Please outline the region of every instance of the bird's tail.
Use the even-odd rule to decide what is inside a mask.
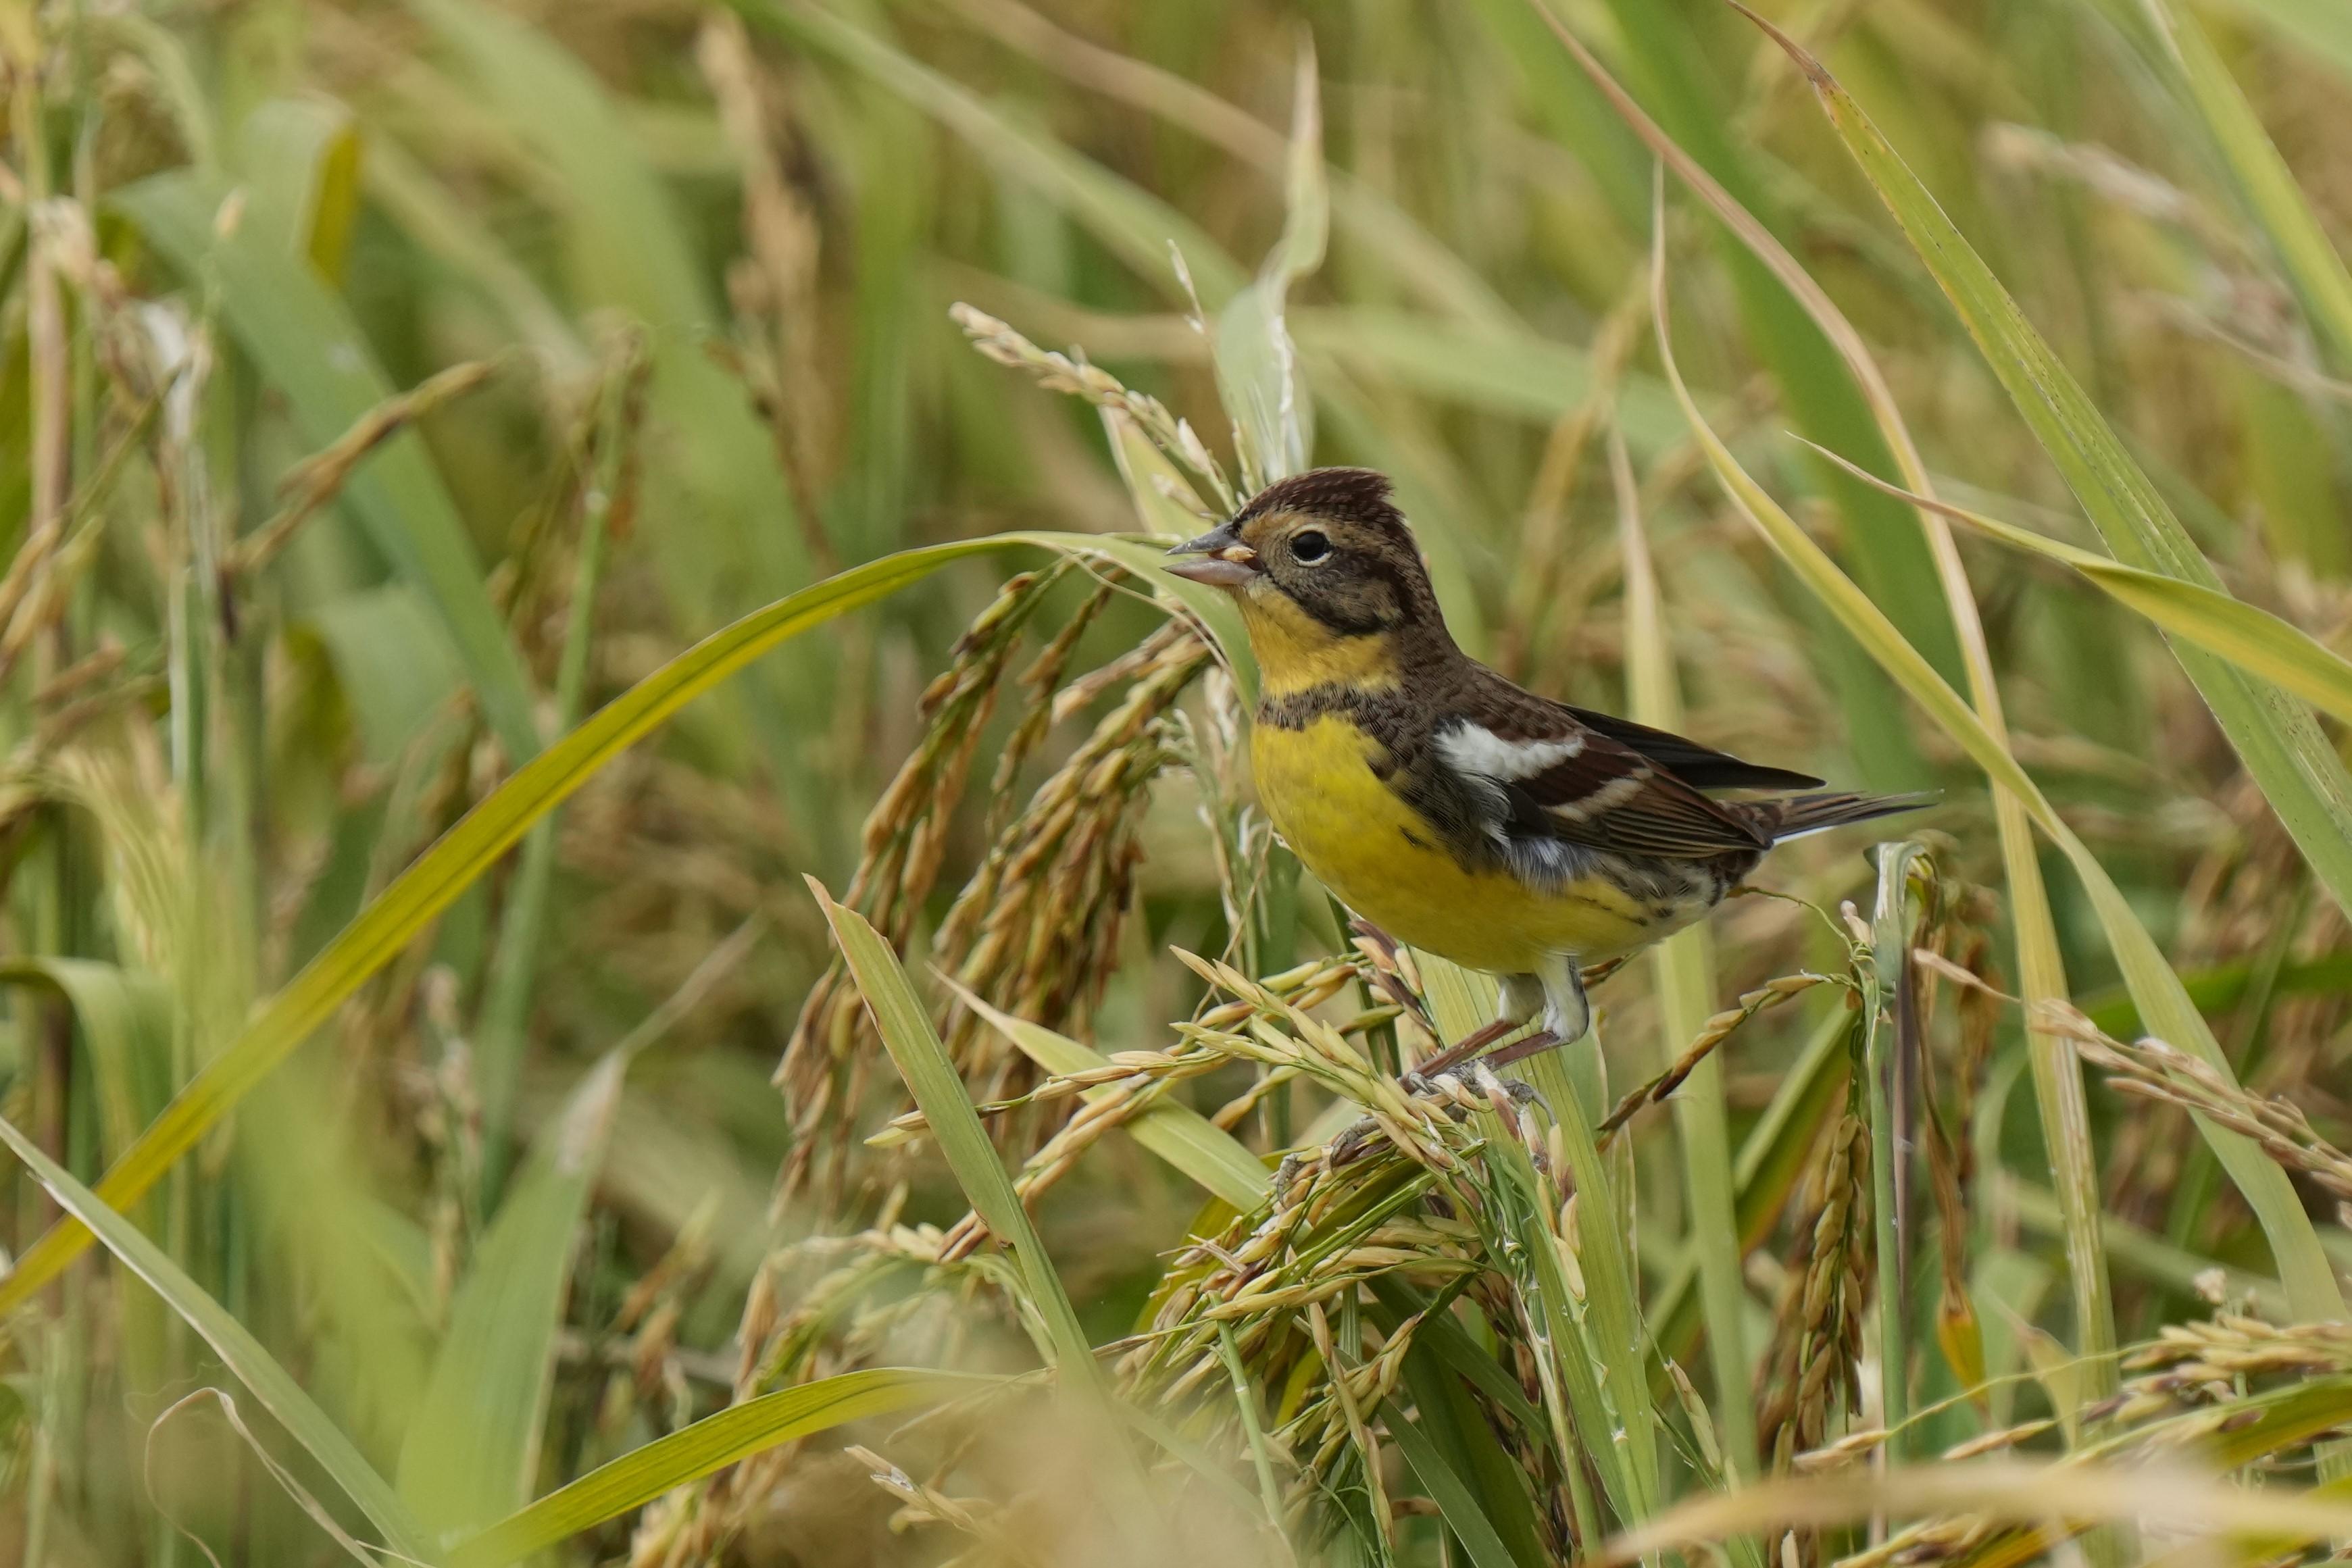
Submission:
[[[1868,794],[1851,792],[1823,792],[1750,802],[1750,809],[1758,812],[1760,824],[1775,842],[1873,819],[1923,809],[1940,800],[1940,791],[1921,791],[1898,794]]]

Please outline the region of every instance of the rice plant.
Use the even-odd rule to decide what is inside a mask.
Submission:
[[[0,15],[0,482],[19,521],[0,588],[0,1139],[11,1151],[0,1312],[0,1541],[25,1563],[721,1563],[1810,1564],[2319,1563],[2352,1540],[2350,663],[2352,28],[2326,0],[1328,0],[1129,6],[1007,0],[46,4]],[[1230,604],[1159,562],[1273,478],[1341,461],[1389,473],[1465,647],[1544,694],[1874,789],[1941,790],[1904,838],[1852,830],[1784,849],[1706,925],[1586,976],[1599,1023],[1569,1048],[1430,1067],[1493,1014],[1494,985],[1360,918],[1306,874],[1256,806],[1248,758],[1259,676]]]

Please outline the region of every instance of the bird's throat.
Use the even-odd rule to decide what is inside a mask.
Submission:
[[[1400,665],[1393,636],[1387,632],[1351,635],[1339,634],[1278,592],[1263,590],[1236,596],[1260,671],[1264,695],[1277,696],[1331,685],[1373,691],[1398,685]]]

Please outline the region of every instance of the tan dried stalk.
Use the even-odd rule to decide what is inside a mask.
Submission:
[[[2301,1173],[2338,1201],[2340,1212],[2352,1217],[2352,1157],[2320,1137],[2301,1108],[2280,1097],[2258,1095],[2231,1082],[2208,1064],[2151,1036],[2128,1044],[2105,1034],[2072,1005],[2053,1001],[2034,1009],[2033,1028],[2069,1040],[2084,1060],[2105,1071],[2116,1092],[2177,1107],[2204,1117],[2256,1143],[2270,1158],[2289,1171]]]
[[[2224,1314],[2207,1322],[2165,1326],[2158,1340],[2126,1355],[2125,1368],[2142,1372],[2112,1398],[2081,1415],[2084,1425],[2101,1424],[2108,1435],[2080,1445],[2055,1462],[2061,1467],[2128,1467],[2158,1462],[2224,1466],[2273,1465],[2305,1455],[2328,1434],[2306,1419],[2273,1419],[2312,1394],[2318,1380],[2352,1380],[2352,1326],[2336,1322],[2281,1326]],[[1963,1514],[1926,1520],[1894,1533],[1879,1545],[1841,1560],[1838,1568],[1874,1568],[1910,1563],[2015,1563],[2045,1553],[2080,1529],[2067,1521],[2024,1528]],[[2038,1437],[2044,1421],[1987,1435],[1947,1453],[1951,1459]],[[1885,1435],[1868,1432],[1838,1446],[1849,1458]],[[2276,1542],[2273,1551],[2294,1546],[2292,1540]]]
[[[860,910],[895,946],[903,947],[938,875],[952,816],[965,791],[971,762],[994,706],[1001,680],[1028,620],[1071,565],[1061,563],[1011,578],[958,642],[950,667],[931,682],[921,698],[922,737],[865,821],[859,864],[843,902]],[[774,1075],[794,1114],[794,1147],[781,1177],[782,1193],[798,1191],[822,1155],[836,1183],[850,1118],[835,1113],[838,1105],[856,1103],[860,1065],[877,1046],[862,1000],[836,957],[809,992]]]
[[[1190,469],[1210,487],[1214,500],[1227,516],[1238,507],[1239,498],[1219,463],[1186,421],[1176,418],[1157,398],[1132,391],[1106,371],[1087,361],[1082,353],[1076,358],[1042,349],[1006,323],[961,301],[950,308],[950,315],[984,358],[1034,376],[1045,389],[1068,393],[1126,416],[1174,463]]]
[[[1842,983],[1826,976],[1802,973],[1776,978],[1742,995],[1734,1006],[1708,1018],[1690,1045],[1665,1071],[1627,1093],[1596,1128],[1602,1147],[1644,1107],[1663,1103],[1722,1042],[1759,1012],[1804,994],[1818,985]]]
[[[1169,727],[1175,704],[1211,660],[1206,643],[1187,631],[1161,637],[1124,697],[1005,827],[941,924],[935,946],[940,961],[960,984],[1006,1012],[1067,1032],[1081,1031],[1117,960],[1118,934],[1130,903],[1140,815],[1152,780],[1179,758]],[[970,1010],[952,1003],[943,1009],[942,1037],[977,1098],[1003,1099],[1024,1091],[1036,1077],[1031,1063]],[[1000,1120],[1001,1134],[1015,1147],[1033,1145],[1048,1131],[1041,1122]]]

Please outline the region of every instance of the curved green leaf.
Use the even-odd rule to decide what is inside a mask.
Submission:
[[[154,176],[113,193],[112,200],[153,246],[189,277],[211,280],[229,327],[265,378],[284,393],[290,416],[306,443],[325,448],[394,392],[346,308],[310,268],[252,225],[215,231],[221,193],[185,172]],[[480,562],[419,436],[409,431],[388,439],[344,484],[340,497],[403,579],[414,584],[441,618],[462,657],[488,723],[513,761],[527,761],[541,747],[530,687],[520,658],[486,589]]]
[[[1265,1202],[1273,1188],[1265,1167],[1236,1138],[1190,1107],[1164,1097],[1136,1116],[1127,1128],[1136,1141],[1240,1213],[1247,1213]],[[1001,1010],[947,976],[940,977],[966,1006],[1049,1073],[1064,1074],[1088,1071],[1112,1065],[1110,1060],[1076,1040]],[[1084,1097],[1092,1102],[1109,1091],[1106,1088],[1087,1091]]]
[[[1683,1159],[1685,1227],[1696,1258],[1716,1399],[1724,1424],[1729,1475],[1742,1479],[1760,1474],[1745,1319],[1747,1304],[1722,1062],[1712,1054],[1693,1070],[1674,1096],[1677,1139]],[[1639,722],[1677,732],[1684,727],[1683,703],[1661,598],[1624,441],[1612,428],[1609,446],[1625,576],[1624,648],[1632,716]],[[1660,1011],[1660,1064],[1671,1066],[1716,1011],[1717,956],[1711,931],[1701,923],[1654,947],[1650,961]]]
[[[887,1051],[929,1123],[929,1131],[976,1214],[1013,1254],[1033,1304],[1044,1320],[1053,1343],[1056,1366],[1067,1385],[1108,1395],[1108,1387],[1071,1303],[1014,1187],[920,1001],[889,946],[862,915],[835,903],[819,881],[807,879]]]
[[[0,983],[38,987],[62,996],[72,1009],[91,1062],[106,1148],[116,1155],[135,1140],[152,1105],[169,1093],[170,989],[161,978],[100,960],[53,956],[21,956],[0,961]]]
[[[1437,1445],[1391,1399],[1383,1405],[1386,1429],[1427,1494],[1436,1502],[1447,1527],[1460,1542],[1475,1568],[1520,1568],[1517,1560],[1482,1509],[1475,1493],[1449,1463]]]
[[[719,1411],[600,1467],[460,1543],[448,1556],[449,1568],[499,1568],[658,1498],[666,1492],[763,1450],[848,1423],[1001,1385],[1004,1380],[979,1375],[902,1368],[869,1368],[772,1393]]]
[[[2153,46],[2147,51],[2186,96],[2234,181],[2242,200],[2271,241],[2272,250],[2305,313],[2326,360],[2340,371],[2352,368],[2352,276],[2268,131],[2196,17],[2173,0],[2134,0],[2127,9],[2108,0],[2104,6],[2119,25]],[[2311,5],[2293,8],[2311,15],[2306,38],[2325,50],[2326,39],[2352,37],[2352,24],[2342,5]]]
[[[2234,1082],[2230,1064],[2179,979],[2117,885],[2002,743],[1881,611],[1739,465],[1692,402],[1673,358],[1662,267],[1658,268],[1654,310],[1663,366],[1713,472],[1729,497],[1807,586],[1996,785],[2012,792],[2044,833],[2065,853],[2084,885],[2133,998],[2151,1030],[2178,1048],[2190,1051]],[[2272,1247],[2295,1313],[2315,1321],[2340,1318],[2345,1308],[2327,1258],[2287,1176],[2250,1141],[2200,1116],[2200,1129],[2253,1209]]]
[[[1754,18],[1803,70],[1833,126],[1956,309],[1986,361],[2119,561],[2218,591],[2221,580],[2157,489],[2019,307],[1872,120],[1820,61],[1768,22]],[[2176,655],[2317,877],[2342,906],[2352,910],[2352,777],[2309,713],[2280,691],[2199,648],[2176,646]]]
[[[401,1495],[444,1541],[489,1524],[525,1501],[537,1469],[541,1434],[553,1385],[554,1350],[581,1221],[601,1164],[628,1059],[618,1050],[602,1058],[550,1126],[478,1244],[451,1306],[449,1325],[404,1441],[396,1477]]]
[[[58,1202],[183,1317],[296,1440],[316,1459],[383,1534],[385,1544],[397,1553],[429,1562],[426,1533],[400,1499],[342,1432],[254,1336],[129,1220],[45,1155],[35,1142],[14,1124],[0,1119],[0,1136]]]
[[[1118,1402],[1066,1290],[953,1063],[890,946],[861,915],[836,903],[814,876],[807,880],[892,1061],[925,1116],[933,1138],[973,1209],[998,1240],[1013,1253],[1029,1305],[1043,1321],[1060,1387],[1079,1396],[1070,1406],[1079,1440],[1102,1444],[1108,1511],[1131,1545],[1149,1523],[1149,1492],[1141,1465],[1108,1418]]]
[[[1307,469],[1313,455],[1313,407],[1285,315],[1290,286],[1320,266],[1327,247],[1329,204],[1323,154],[1321,110],[1312,47],[1303,47],[1296,73],[1294,123],[1287,161],[1286,225],[1255,280],[1234,297],[1219,314],[1215,330],[1215,371],[1223,404],[1232,413],[1241,442],[1244,473],[1260,483]]]
[[[1835,455],[1825,454],[1868,482],[1961,522],[2009,546],[2066,565],[2167,632],[2189,642],[2347,722],[2352,722],[2352,663],[2278,615],[2236,599],[2225,591],[2138,569],[1954,504],[1913,495],[1872,476]]]
[[[133,1202],[231,1110],[236,1103],[551,810],[584,785],[597,770],[693,700],[767,652],[800,633],[910,585],[950,561],[1017,545],[1112,554],[1157,582],[1171,584],[1149,545],[1093,536],[1009,533],[902,552],[845,571],[743,617],[671,660],[509,778],[413,863],[253,1017],[240,1034],[204,1067],[105,1175],[95,1191],[116,1207]],[[86,1229],[63,1220],[27,1249],[0,1285],[0,1314],[20,1304],[89,1243]]]

